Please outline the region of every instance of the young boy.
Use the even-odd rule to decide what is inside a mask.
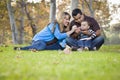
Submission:
[[[91,45],[91,40],[95,38],[96,36],[95,32],[91,29],[90,28],[90,22],[89,22],[86,20],[85,20],[81,22],[80,33],[78,43],[78,47],[79,45],[78,51],[85,50],[89,50],[89,49]],[[87,35],[82,33],[82,31],[87,31],[92,35]]]

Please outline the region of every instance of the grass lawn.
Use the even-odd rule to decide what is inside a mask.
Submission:
[[[63,54],[62,51],[40,51],[36,52],[26,51],[15,51],[13,50],[13,46],[0,46],[0,80],[120,80],[120,45],[113,45],[109,46],[105,45],[107,46],[102,46],[102,48],[98,51],[89,51],[79,52],[75,51],[71,53],[73,54]]]

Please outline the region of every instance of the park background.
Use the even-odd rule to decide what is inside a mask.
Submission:
[[[120,1],[118,0],[0,0],[0,80],[119,80],[120,78],[120,24]],[[64,54],[63,51],[59,50],[53,50],[35,51],[31,51],[13,50],[14,45],[15,46],[23,46],[30,45],[32,37],[38,32],[42,29],[50,22],[59,17],[59,14],[64,11],[71,13],[72,9],[76,8],[76,7],[80,8],[85,14],[95,18],[99,24],[101,28],[102,32],[102,34],[105,38],[105,42],[103,46],[97,51],[85,51],[81,52],[77,51],[72,51],[72,53],[70,54]]]
[[[59,18],[59,14],[64,11],[66,11],[70,13],[71,15],[71,11],[75,8],[77,7],[81,9],[84,14],[85,12],[85,14],[95,18],[99,24],[101,28],[102,32],[102,34],[105,38],[105,44],[120,44],[120,1],[118,0],[1,0],[0,3],[0,41],[0,45],[7,44],[27,44],[31,43],[31,40],[34,35],[42,29],[50,22],[57,18]]]

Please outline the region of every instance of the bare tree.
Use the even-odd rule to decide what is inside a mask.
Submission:
[[[71,0],[71,8],[70,12],[72,15],[72,10],[79,7],[78,6],[79,1],[77,0]],[[71,21],[73,19],[72,17]]]
[[[85,0],[86,3],[89,9],[91,16],[94,17],[94,11],[92,7],[93,1],[94,0],[89,0],[89,2],[86,1],[88,0]]]
[[[14,44],[18,44],[18,33],[15,21],[13,11],[12,12],[11,0],[8,0],[7,4],[8,14],[10,19],[10,23],[12,32],[12,36],[13,42]]]
[[[33,21],[33,18],[31,17],[29,12],[27,8],[27,2],[25,5],[25,12],[29,21],[30,21],[30,25],[32,29],[33,36],[36,34],[37,28]]]
[[[20,15],[21,13],[20,18],[19,22],[20,20],[20,26],[19,31],[20,29],[19,38],[19,44],[22,44],[24,41],[24,10],[25,4],[24,0],[21,0],[16,2],[19,3],[20,7]]]
[[[56,18],[56,0],[50,0],[50,22],[54,21]]]
[[[78,8],[78,5],[79,1],[77,0],[71,0],[71,11],[76,8]]]
[[[84,0],[82,0],[82,10],[83,14],[84,12],[85,7]]]

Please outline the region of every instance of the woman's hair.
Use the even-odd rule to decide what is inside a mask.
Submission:
[[[71,18],[70,14],[68,12],[64,12],[62,13],[57,17],[59,18],[58,21],[60,28],[61,33],[62,32],[66,32],[70,30],[69,24],[68,26],[64,26],[63,21],[63,20],[66,16],[67,14],[69,16],[69,20]]]

